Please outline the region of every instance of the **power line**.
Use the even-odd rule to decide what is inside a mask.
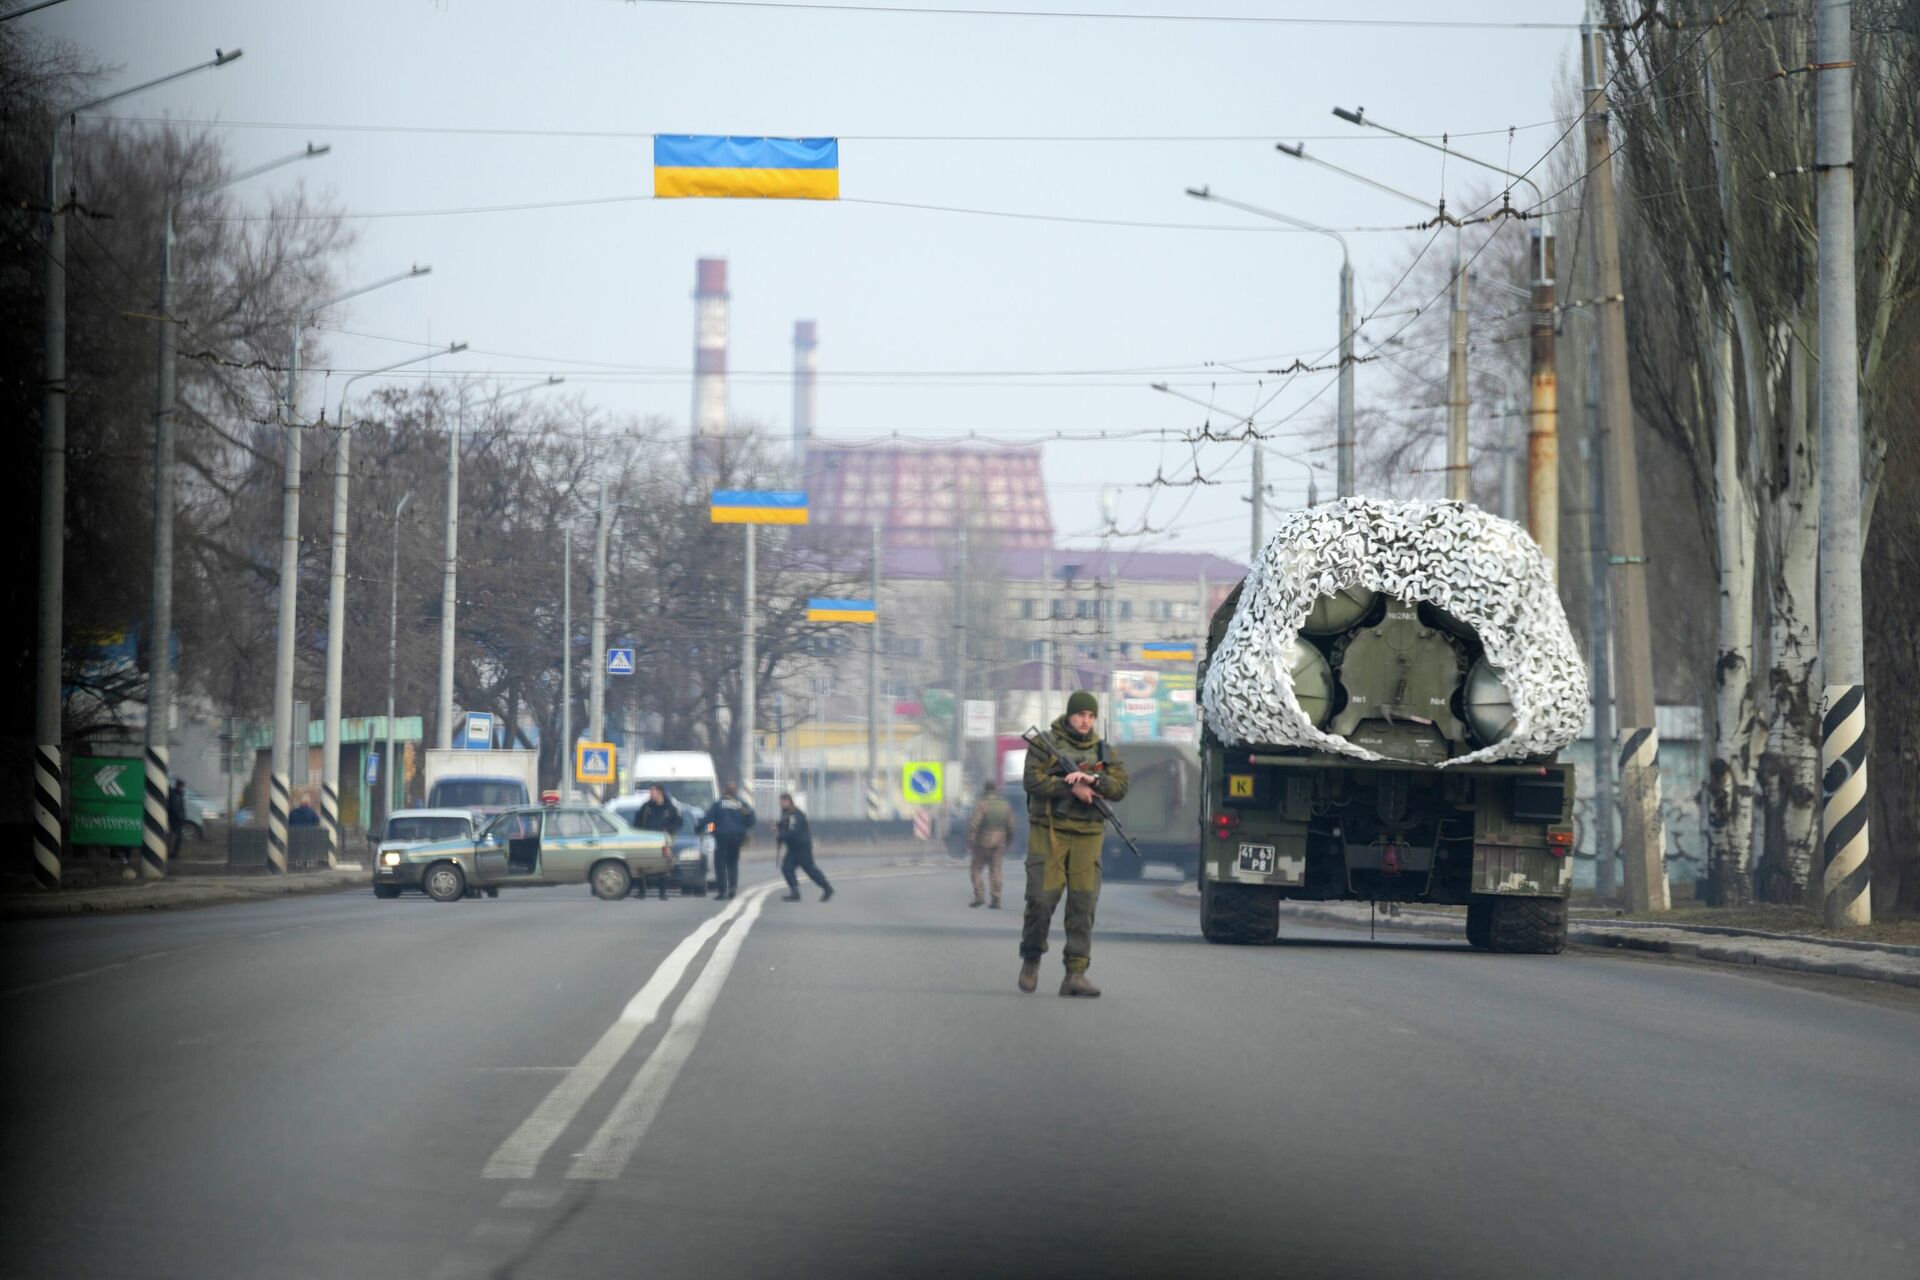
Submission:
[[[1221,24],[1290,27],[1338,27],[1380,29],[1489,31],[1496,30],[1578,31],[1578,23],[1442,19],[1380,18],[1329,15],[1300,16],[1187,13],[985,8],[886,4],[864,5],[808,0],[624,0],[628,2],[700,8],[920,16],[1067,19],[1133,22],[1166,22],[1188,24]]]

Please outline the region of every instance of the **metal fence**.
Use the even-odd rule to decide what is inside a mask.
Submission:
[[[235,871],[265,871],[267,867],[268,833],[266,827],[235,827],[229,830],[227,867]],[[320,827],[293,827],[288,829],[288,870],[327,866],[327,835],[325,829]]]

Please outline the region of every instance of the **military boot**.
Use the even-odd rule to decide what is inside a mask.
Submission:
[[[1036,958],[1023,960],[1018,980],[1018,989],[1024,993],[1032,993],[1037,989],[1039,962]]]
[[[1098,998],[1102,992],[1088,980],[1083,972],[1069,972],[1064,978],[1058,994],[1063,997]]]

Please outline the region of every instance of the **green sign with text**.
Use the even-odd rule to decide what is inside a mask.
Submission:
[[[138,847],[143,843],[144,765],[140,759],[101,757],[78,757],[71,772],[73,810],[68,835],[73,845]]]

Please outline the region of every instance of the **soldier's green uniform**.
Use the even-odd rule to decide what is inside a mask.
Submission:
[[[1063,777],[1051,774],[1041,751],[1028,750],[1023,782],[1027,796],[1029,824],[1025,910],[1020,952],[1024,961],[1035,961],[1048,950],[1047,937],[1055,909],[1064,891],[1066,897],[1064,961],[1068,975],[1084,974],[1090,962],[1091,938],[1101,881],[1099,860],[1105,824],[1098,810],[1075,799]],[[1110,803],[1124,798],[1129,783],[1123,762],[1096,734],[1078,735],[1063,716],[1053,722],[1046,735],[1068,770],[1097,775],[1094,791]],[[1094,706],[1091,694],[1076,693],[1069,702],[1069,712]]]

